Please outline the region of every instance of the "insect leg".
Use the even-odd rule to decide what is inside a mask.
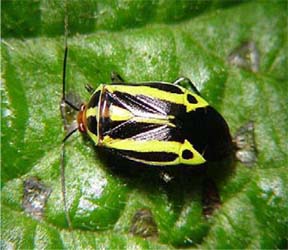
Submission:
[[[187,82],[190,86],[193,92],[200,96],[201,96],[200,92],[198,90],[194,84],[193,84],[189,78],[185,77],[181,77],[177,79],[172,83],[176,85],[185,86],[185,82],[187,85]]]
[[[122,77],[117,73],[116,72],[112,72],[111,75],[111,81],[114,83],[123,83],[124,81]]]
[[[90,94],[94,94],[92,93],[96,90],[89,84],[86,84],[85,87],[85,88]]]

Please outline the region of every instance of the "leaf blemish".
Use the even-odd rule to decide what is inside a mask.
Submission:
[[[228,58],[228,62],[232,65],[249,70],[253,72],[258,72],[259,70],[259,52],[256,46],[255,42],[251,41],[252,42],[246,42],[242,43],[239,47],[235,48],[229,55]]]

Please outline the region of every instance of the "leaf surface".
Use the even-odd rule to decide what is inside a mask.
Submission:
[[[249,168],[238,162],[225,178],[216,170],[213,177],[219,190],[222,202],[220,208],[207,220],[202,213],[202,176],[191,174],[176,178],[167,184],[160,179],[154,169],[135,168],[134,173],[127,175],[116,169],[109,169],[101,154],[88,139],[75,133],[66,143],[66,177],[67,203],[73,226],[72,232],[68,228],[63,208],[60,169],[61,144],[64,134],[59,105],[61,99],[62,65],[64,52],[63,31],[64,7],[62,1],[6,1],[2,3],[1,80],[1,109],[2,171],[1,175],[2,197],[2,246],[6,249],[13,247],[20,248],[102,248],[113,249],[138,248],[142,249],[193,248],[287,248],[288,215],[287,136],[288,127],[287,92],[287,2],[240,2],[232,5],[230,1],[174,1],[104,1],[100,3],[86,0],[69,2],[68,9],[70,36],[68,40],[67,88],[75,97],[87,102],[89,96],[84,87],[87,82],[96,88],[101,83],[110,82],[110,73],[115,70],[128,82],[155,81],[172,81],[181,76],[188,76],[195,84],[205,99],[225,117],[233,134],[241,126],[249,121],[254,122],[258,162]],[[44,209],[45,213],[41,221],[33,219],[23,208],[24,181],[31,177],[36,177],[52,190]],[[149,239],[133,236],[131,226],[133,216],[143,208],[150,210],[157,227],[157,235]],[[240,57],[247,43],[253,44],[245,55],[244,64],[231,63],[231,55]]]

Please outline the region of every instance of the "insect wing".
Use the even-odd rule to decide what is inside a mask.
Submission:
[[[191,164],[198,164],[204,160],[188,141],[186,141],[181,131],[181,126],[175,115],[185,111],[185,107],[175,103],[142,94],[134,94],[109,88],[104,90],[100,105],[101,115],[100,143],[99,145],[116,150],[121,156],[130,160],[152,165],[174,165],[182,163]],[[182,154],[184,150],[189,152],[189,159],[183,159]]]

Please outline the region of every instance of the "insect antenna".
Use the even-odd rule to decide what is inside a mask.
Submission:
[[[80,108],[76,106],[66,98],[66,70],[68,51],[67,39],[68,35],[68,18],[67,14],[65,14],[64,23],[64,47],[65,47],[63,63],[62,82],[62,96],[61,105],[64,106],[65,106],[65,104],[69,105],[72,108],[77,111],[80,111]],[[65,12],[67,9],[67,4],[65,0]]]
[[[64,43],[65,49],[63,62],[63,66],[62,83],[62,98],[61,105],[64,106],[65,106],[65,104],[69,105],[72,108],[77,111],[80,111],[80,108],[75,105],[66,98],[66,71],[67,59],[68,53],[67,36],[68,34],[67,29],[67,25],[65,24],[65,39]],[[65,18],[65,23],[68,22],[68,19],[66,15]]]
[[[67,5],[67,1],[64,1],[64,9],[65,13],[64,22],[64,43],[65,49],[63,63],[62,85],[62,97],[61,101],[60,108],[61,113],[65,128],[66,126],[65,106],[66,104],[68,105],[75,110],[79,111],[79,108],[74,105],[66,99],[66,70],[68,51],[67,39],[68,35],[68,20]],[[61,175],[61,181],[62,197],[64,209],[65,216],[68,226],[69,230],[72,230],[72,223],[68,211],[66,195],[65,173],[65,152],[66,154],[65,146],[65,142],[77,129],[78,128],[74,128],[69,132],[67,134],[62,141],[61,153],[60,160],[61,167],[60,171]],[[72,234],[73,240],[74,242],[74,238]]]

